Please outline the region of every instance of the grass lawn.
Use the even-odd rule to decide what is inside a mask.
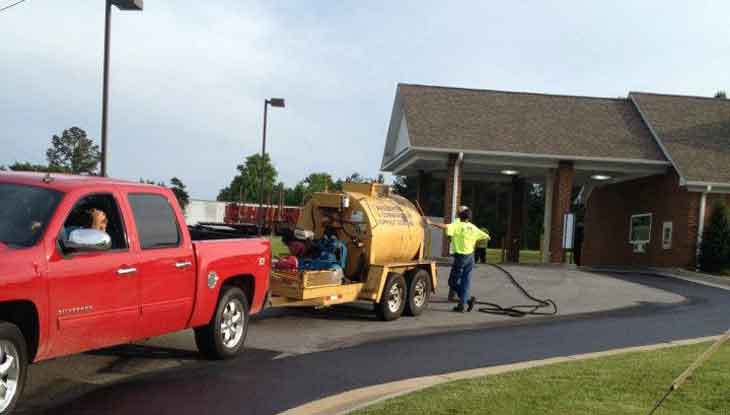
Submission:
[[[269,238],[271,242],[272,254],[274,258],[282,256],[289,255],[289,251],[286,245],[282,242],[281,237],[272,235]]]
[[[541,263],[540,251],[532,250],[520,250],[520,263],[525,264],[537,264]],[[487,249],[487,261],[491,263],[500,263],[502,259],[502,249]]]
[[[646,415],[675,378],[708,347],[709,343],[647,352],[639,352],[605,358],[553,365],[500,375],[455,382],[438,386],[390,400],[354,413],[358,415],[423,414],[498,414],[502,415],[543,414],[604,414],[608,415],[633,414]],[[674,392],[655,414],[684,414],[691,415],[714,414],[730,414],[730,345],[726,344],[708,361],[678,391]]]

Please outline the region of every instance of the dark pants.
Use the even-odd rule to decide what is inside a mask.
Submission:
[[[466,255],[454,254],[454,259],[450,274],[448,283],[450,289],[457,293],[459,297],[460,304],[464,305],[467,301],[470,287],[471,274],[474,264],[474,255],[472,254]]]
[[[474,257],[475,255],[475,262],[477,263],[481,262],[482,263],[486,263],[486,256],[487,252],[486,248],[475,248]]]

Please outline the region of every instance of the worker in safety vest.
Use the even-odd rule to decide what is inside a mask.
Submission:
[[[488,242],[489,242],[490,238],[488,235],[485,239],[480,239],[476,242],[474,256],[475,254],[475,263],[486,263]],[[489,235],[487,228],[481,226],[480,230]]]
[[[427,220],[427,224],[440,228],[445,230],[447,236],[451,238],[454,252],[453,256],[454,258],[449,280],[449,286],[458,296],[459,303],[453,310],[457,312],[463,312],[467,311],[467,302],[469,312],[473,309],[475,300],[474,297],[469,297],[469,290],[472,270],[474,265],[474,255],[475,245],[478,240],[489,238],[489,235],[471,223],[471,211],[467,208],[462,208],[459,213],[459,220],[449,224],[443,224],[433,223]]]

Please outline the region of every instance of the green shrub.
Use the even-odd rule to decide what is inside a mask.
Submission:
[[[730,221],[727,208],[723,204],[717,203],[714,208],[708,225],[705,229],[705,231],[700,248],[700,256],[699,261],[701,270],[712,273],[717,273],[730,268]]]

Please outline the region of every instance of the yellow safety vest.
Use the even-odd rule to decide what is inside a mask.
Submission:
[[[446,232],[447,236],[451,237],[453,248],[455,253],[463,255],[467,255],[474,252],[475,245],[478,240],[489,238],[488,234],[469,222],[464,222],[458,221],[448,225]]]
[[[476,243],[476,248],[486,248],[488,247],[488,243],[490,239],[489,235],[488,237],[481,239],[479,239]],[[488,230],[485,228],[480,228],[480,229],[488,235]]]

